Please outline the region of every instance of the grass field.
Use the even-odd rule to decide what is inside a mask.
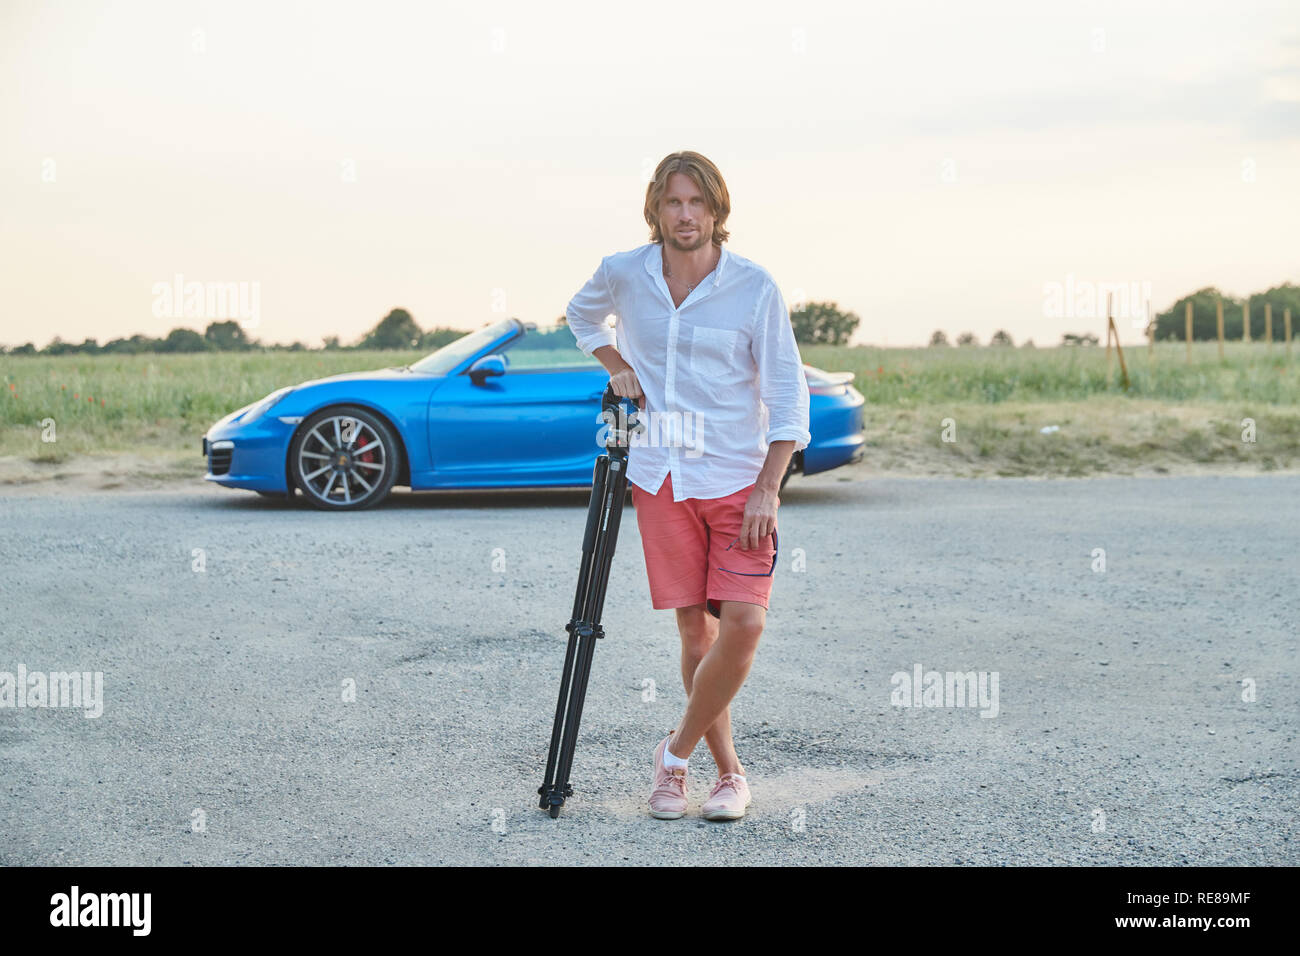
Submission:
[[[1183,343],[1125,350],[1130,388],[1121,387],[1118,361],[1112,355],[1109,377],[1105,347],[884,349],[805,346],[801,350],[804,360],[819,367],[856,372],[855,384],[866,396],[867,463],[880,471],[930,474],[1083,476],[1088,474],[1181,471],[1211,468],[1259,470],[1300,467],[1300,355],[1289,362],[1283,345],[1229,343],[1220,361],[1215,343],[1195,343],[1190,364]],[[954,421],[956,442],[942,441],[942,420]],[[1255,422],[1255,442],[1242,441],[1244,418]],[[1044,436],[1041,427],[1059,425],[1058,431]]]
[[[1282,345],[1231,343],[1222,362],[1213,343],[1200,343],[1187,364],[1184,345],[1161,344],[1150,358],[1144,346],[1126,352],[1131,388],[1121,389],[1117,361],[1108,378],[1105,350],[1099,347],[886,349],[863,347],[803,346],[803,360],[824,369],[855,372],[855,384],[867,398],[868,469],[937,474],[1068,475],[1226,465],[1267,470],[1300,466],[1300,361],[1288,361]],[[203,474],[198,441],[213,421],[283,385],[334,374],[411,363],[419,353],[331,351],[118,356],[0,357],[0,482],[28,481],[98,468],[118,480],[134,477],[185,478]],[[1255,421],[1256,442],[1242,441],[1243,418]],[[944,419],[952,419],[952,442],[941,440]],[[50,421],[56,441],[41,441]],[[1047,424],[1060,426],[1054,434],[1039,433]]]

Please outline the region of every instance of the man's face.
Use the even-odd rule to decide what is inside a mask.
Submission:
[[[659,207],[660,227],[665,243],[680,251],[689,252],[699,248],[712,241],[714,221],[707,199],[691,178],[683,173],[678,172],[671,175]]]

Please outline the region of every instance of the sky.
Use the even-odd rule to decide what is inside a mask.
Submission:
[[[1106,334],[1104,307],[1089,307],[1088,292],[1118,285],[1117,324],[1123,342],[1141,342],[1147,298],[1161,311],[1185,293],[1211,284],[1236,297],[1300,278],[1300,5],[1294,2],[736,3],[386,3],[0,0],[0,345],[154,334],[233,317],[264,342],[356,340],[394,307],[406,308],[420,326],[473,329],[507,315],[550,325],[606,255],[650,241],[642,213],[647,178],[664,154],[693,148],[719,165],[732,196],[729,249],[770,271],[788,302],[829,301],[861,317],[854,344],[925,345],[934,329],[1057,344],[1064,332]],[[165,292],[178,283],[207,293],[232,282],[244,298],[207,300],[191,315]]]

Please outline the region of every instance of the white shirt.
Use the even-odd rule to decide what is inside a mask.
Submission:
[[[654,495],[671,472],[674,500],[723,497],[755,483],[772,441],[794,439],[796,452],[809,445],[809,392],[789,315],[779,288],[766,269],[722,247],[718,265],[675,307],[664,276],[662,244],[651,243],[605,257],[592,277],[567,305],[566,318],[581,350],[590,356],[600,346],[613,345],[635,372],[647,400],[639,416],[648,430],[630,439],[628,480]],[[616,318],[613,328],[605,321],[612,314]]]

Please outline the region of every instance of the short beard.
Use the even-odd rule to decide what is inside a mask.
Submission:
[[[706,243],[711,242],[712,237],[704,234],[701,230],[697,229],[697,239],[693,244],[689,245],[684,244],[675,238],[675,234],[671,234],[665,233],[666,242],[678,251],[685,252],[691,252],[703,247]]]

